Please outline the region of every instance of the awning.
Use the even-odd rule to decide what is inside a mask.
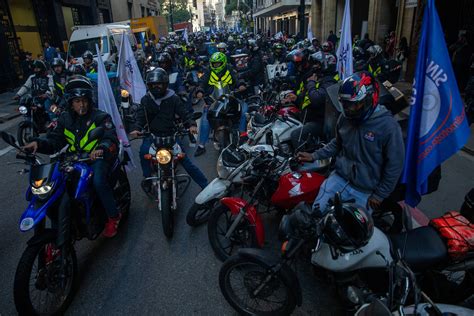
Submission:
[[[262,9],[258,10],[257,12],[253,13],[253,18],[260,17],[268,17],[278,15],[283,13],[297,10],[299,6],[299,4],[295,4],[295,1],[289,0],[282,0],[282,1]],[[311,6],[311,0],[305,0],[305,6]]]

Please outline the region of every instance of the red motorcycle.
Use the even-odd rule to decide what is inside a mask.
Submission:
[[[243,178],[244,184],[241,192],[251,193],[248,201],[241,197],[223,197],[217,207],[213,209],[208,222],[208,234],[211,245],[217,257],[223,261],[235,253],[240,248],[262,248],[265,240],[265,232],[260,214],[274,210],[281,211],[291,210],[300,202],[313,203],[326,176],[322,171],[326,171],[330,161],[319,161],[301,166],[295,159],[275,156],[268,153],[262,152],[258,157],[254,158],[246,174]],[[262,210],[257,210],[260,205]]]

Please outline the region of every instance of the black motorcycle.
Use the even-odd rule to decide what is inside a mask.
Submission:
[[[44,107],[45,100],[39,97],[33,97],[30,95],[25,95],[20,100],[18,111],[22,114],[24,119],[19,124],[17,134],[18,141],[21,147],[30,142],[32,138],[37,137],[42,133],[46,133],[50,129],[54,127],[54,123],[50,124],[50,119],[47,112]],[[52,106],[51,111],[58,111],[61,109],[57,106]]]

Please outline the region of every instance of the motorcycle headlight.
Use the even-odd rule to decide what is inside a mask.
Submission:
[[[160,164],[168,164],[171,160],[172,156],[170,152],[169,151],[165,149],[160,149],[162,150],[157,151],[156,156],[156,158]]]
[[[48,194],[49,194],[53,187],[53,184],[51,183],[46,183],[38,187],[31,186],[31,190],[32,194],[40,197],[41,198]]]
[[[28,110],[25,106],[20,106],[19,108],[19,112],[24,115],[27,114]]]

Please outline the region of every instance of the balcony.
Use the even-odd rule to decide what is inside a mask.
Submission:
[[[255,17],[266,17],[285,12],[297,10],[300,2],[299,0],[265,0],[261,1],[257,1],[256,9],[253,15]],[[305,0],[305,5],[310,6],[312,1],[310,0]]]

